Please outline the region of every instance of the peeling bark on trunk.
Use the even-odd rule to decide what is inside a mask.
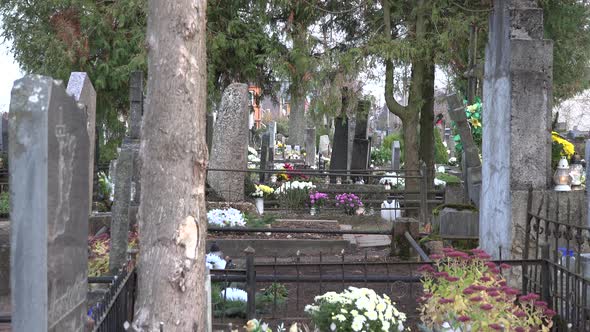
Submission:
[[[206,219],[205,198],[205,171],[207,163],[207,150],[205,138],[206,92],[206,49],[205,45],[206,11],[206,0],[155,1],[150,0],[147,31],[148,71],[146,112],[143,117],[141,146],[140,151],[142,178],[141,203],[139,211],[139,227],[140,241],[138,298],[135,307],[135,318],[133,325],[136,331],[159,331],[159,323],[163,322],[165,331],[206,331],[206,301],[204,284]]]

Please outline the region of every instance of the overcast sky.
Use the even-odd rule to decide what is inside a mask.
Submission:
[[[14,81],[22,77],[23,75],[20,70],[13,57],[9,50],[10,48],[7,42],[5,42],[0,44],[0,74],[2,78],[0,80],[0,112],[7,112],[9,108],[10,100],[10,95],[13,84]]]

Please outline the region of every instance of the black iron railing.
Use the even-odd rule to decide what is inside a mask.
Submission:
[[[125,322],[132,322],[133,318],[133,308],[135,300],[136,287],[137,279],[135,267],[128,267],[122,269],[118,275],[113,277],[109,277],[89,278],[89,284],[98,283],[107,283],[109,286],[102,299],[89,310],[89,316],[93,321],[94,326],[92,331],[125,331],[124,326]]]

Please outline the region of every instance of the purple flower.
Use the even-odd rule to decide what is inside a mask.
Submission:
[[[488,303],[480,305],[480,309],[487,311],[491,310],[492,308],[493,310],[493,305],[492,305]]]

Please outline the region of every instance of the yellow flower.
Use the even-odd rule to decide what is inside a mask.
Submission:
[[[475,104],[467,106],[468,111],[470,111],[472,113],[476,112],[477,108],[477,104]]]
[[[248,332],[254,331],[258,326],[258,321],[255,319],[248,321],[244,327]]]
[[[575,151],[574,145],[565,139],[561,137],[558,133],[554,132],[552,132],[552,140],[562,145],[563,147],[562,155],[564,155],[569,158],[571,158]]]
[[[478,119],[473,118],[468,121],[476,128],[481,127],[481,124]]]

